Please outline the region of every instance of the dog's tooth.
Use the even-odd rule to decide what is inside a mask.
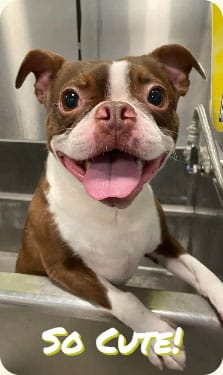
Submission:
[[[137,159],[137,162],[138,168],[140,172],[141,173],[143,169],[143,161],[139,159]]]

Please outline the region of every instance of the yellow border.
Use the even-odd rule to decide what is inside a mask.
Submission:
[[[211,79],[212,77],[211,94],[211,114],[214,126],[216,130],[222,132],[223,130],[223,17],[221,12],[219,8],[214,4],[212,6],[212,72]]]

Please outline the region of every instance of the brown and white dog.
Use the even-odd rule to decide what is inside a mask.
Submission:
[[[47,112],[47,141],[49,151],[45,170],[30,205],[16,268],[17,272],[44,275],[73,293],[107,309],[117,318],[137,332],[155,331],[163,332],[174,329],[147,309],[133,294],[119,290],[115,285],[126,282],[132,275],[143,256],[148,254],[160,264],[189,283],[210,300],[223,320],[223,285],[219,279],[197,260],[187,253],[168,231],[163,212],[148,183],[164,164],[174,147],[178,131],[178,120],[176,109],[179,97],[185,95],[189,87],[189,73],[193,67],[205,79],[204,71],[189,51],[182,46],[173,44],[160,47],[149,54],[139,57],[130,57],[116,61],[67,62],[63,57],[44,50],[32,50],[25,58],[17,75],[16,88],[20,87],[29,73],[33,72],[36,78],[35,93],[39,101],[45,105]],[[183,369],[185,361],[185,352],[177,356],[157,356],[154,351],[150,351],[149,360],[161,369],[164,363],[170,369]]]

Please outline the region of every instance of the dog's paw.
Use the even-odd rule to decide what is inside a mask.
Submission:
[[[165,367],[169,369],[175,370],[179,370],[183,371],[185,369],[186,357],[185,350],[181,349],[179,354],[175,355],[164,355],[160,356],[155,352],[154,347],[155,346],[151,345],[148,358],[150,362],[161,370]],[[174,344],[173,347],[174,349]]]
[[[155,341],[154,341],[151,346],[148,354],[148,358],[152,364],[159,368],[161,370],[165,367],[169,369],[176,370],[184,370],[186,361],[186,354],[183,346],[181,347],[179,353],[177,354],[170,353],[170,354],[163,355],[159,355],[156,351]],[[170,332],[174,335],[175,335],[175,331],[171,326],[166,323],[164,324],[166,325],[165,330],[156,329],[159,333]],[[171,340],[170,341],[171,346],[171,351],[173,351],[174,353],[174,349],[179,349],[179,348],[174,345],[174,339],[173,339]]]
[[[157,351],[156,338],[152,343],[149,349],[148,354],[148,358],[150,362],[161,370],[165,367],[169,369],[176,370],[184,370],[185,367],[186,357],[185,351],[183,346],[180,348],[174,345],[174,340],[176,331],[176,327],[174,328],[169,324],[165,321],[162,320],[153,314],[152,317],[150,314],[148,323],[149,329],[147,327],[147,331],[158,332],[160,334],[165,333],[170,333],[170,337],[172,333],[173,338],[169,340],[170,344],[170,354],[163,355],[159,355],[159,351]],[[179,353],[174,355],[174,349],[178,349]]]

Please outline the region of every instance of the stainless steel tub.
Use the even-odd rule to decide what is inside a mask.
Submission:
[[[0,356],[7,370],[19,375],[78,374],[139,374],[159,374],[160,372],[149,364],[148,360],[138,351],[130,356],[106,356],[97,351],[95,343],[97,336],[108,328],[115,327],[129,339],[131,335],[131,331],[104,311],[62,290],[51,283],[47,278],[13,273],[17,251],[28,204],[44,159],[45,147],[42,143],[25,145],[20,142],[2,142],[0,150],[4,150],[4,155],[11,155],[6,148],[13,148],[15,164],[12,159],[2,163],[0,173],[5,179],[0,181],[0,296]],[[184,283],[165,270],[157,267],[147,260],[143,260],[136,273],[129,282],[127,288],[131,289],[147,306],[164,318],[185,329],[184,343],[187,350],[187,367],[183,374],[194,375],[203,375],[214,371],[219,365],[223,355],[223,329],[214,310],[206,300],[198,295]],[[185,246],[223,279],[222,244],[222,232],[223,216],[210,180],[197,176],[190,176],[185,173],[181,150],[177,150],[177,160],[171,159],[165,168],[153,182],[154,189],[164,206],[170,228]],[[43,353],[43,348],[48,346],[41,338],[42,332],[54,327],[64,327],[68,332],[79,331],[85,344],[85,352],[75,357],[67,357],[62,352],[47,358]],[[164,374],[178,373],[164,369]],[[17,173],[16,181],[12,181],[12,176]],[[5,173],[11,165],[10,173]],[[19,165],[21,167],[20,172],[16,171]]]

